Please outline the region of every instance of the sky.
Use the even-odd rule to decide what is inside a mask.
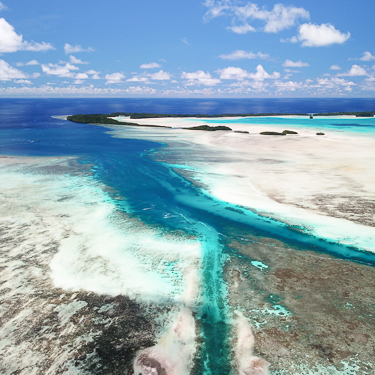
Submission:
[[[375,34],[373,26],[375,2],[366,0],[332,0],[325,2],[313,0],[296,0],[291,2],[224,0],[78,0],[5,0],[0,3],[0,97],[264,97],[375,97]]]

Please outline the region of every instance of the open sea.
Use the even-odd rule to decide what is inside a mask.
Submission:
[[[368,267],[375,266],[375,254],[327,240],[320,239],[289,227],[283,223],[262,217],[250,211],[244,212],[236,206],[215,199],[204,194],[190,181],[153,157],[164,144],[142,140],[113,138],[106,128],[69,122],[51,117],[78,114],[125,112],[140,112],[174,114],[299,113],[309,113],[361,111],[375,110],[375,99],[152,99],[0,99],[0,156],[70,158],[78,161],[73,170],[66,170],[66,176],[73,177],[77,174],[90,184],[105,187],[106,202],[114,212],[126,214],[151,230],[154,236],[164,241],[163,236],[176,236],[181,238],[181,249],[188,248],[191,241],[198,241],[201,250],[200,287],[198,302],[194,308],[194,316],[199,323],[197,327],[200,344],[192,373],[223,375],[232,373],[233,362],[230,317],[234,310],[228,301],[228,293],[226,264],[232,259],[245,267],[253,262],[261,271],[269,267],[248,254],[237,251],[230,243],[244,241],[243,232],[257,243],[265,240],[269,246],[276,242],[296,251],[317,254],[334,259]],[[158,269],[149,281],[145,275],[145,282],[127,294],[136,298],[146,293],[148,286],[154,295],[153,301],[177,298],[183,287],[179,283],[183,276],[183,268],[176,267],[175,271]],[[375,133],[375,119],[329,120],[322,121],[322,129],[338,128],[344,131],[365,133],[373,137]],[[106,294],[126,293],[126,278],[123,290],[116,287],[116,277],[99,285],[88,286],[77,279],[76,283],[68,284],[97,293]],[[108,227],[96,227],[90,235],[105,247],[106,241],[130,241],[126,233],[119,233],[117,237],[100,238],[101,228],[104,236],[109,233]],[[282,300],[272,297],[272,291],[259,291],[276,311],[281,311],[284,306]],[[309,120],[295,119],[295,126],[309,127]],[[176,260],[168,262],[164,259],[159,261],[172,269]],[[73,182],[67,194],[73,195],[77,187]],[[135,255],[136,261],[147,256],[147,248],[141,255]],[[266,120],[259,118],[248,121],[258,124]],[[283,119],[274,119],[274,124],[283,123]],[[150,253],[151,259],[158,250],[154,249]],[[159,298],[157,294],[165,291],[166,295]],[[77,256],[76,263],[85,262]],[[225,121],[216,119],[211,121],[217,123]],[[113,224],[110,220],[105,225],[109,226]],[[63,288],[66,280],[60,281]],[[136,235],[135,226],[132,242]],[[135,278],[142,274],[133,273]],[[77,207],[72,204],[72,212]],[[61,278],[69,278],[66,273]],[[275,370],[274,374],[284,374]],[[90,204],[95,205],[95,198]],[[291,314],[286,310],[285,316]]]

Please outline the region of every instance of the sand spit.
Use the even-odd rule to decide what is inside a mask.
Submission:
[[[208,193],[223,201],[249,208],[296,226],[303,226],[313,234],[372,251],[375,234],[375,178],[373,172],[375,168],[375,138],[332,130],[324,136],[316,136],[317,127],[303,130],[284,125],[291,130],[297,130],[300,134],[282,137],[263,136],[258,134],[267,126],[238,123],[224,123],[234,130],[248,131],[250,133],[187,131],[180,128],[204,123],[204,119],[169,119],[147,119],[148,123],[171,125],[175,129],[150,128],[146,129],[127,127],[122,129],[114,128],[112,133],[117,137],[146,139],[166,143],[168,147],[157,151],[155,156],[157,160],[172,164],[189,166],[190,170],[180,168],[176,169],[186,177],[206,189]],[[266,130],[281,131],[279,126],[270,124]]]

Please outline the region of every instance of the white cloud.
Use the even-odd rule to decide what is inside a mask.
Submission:
[[[298,8],[294,6],[285,6],[282,4],[276,4],[269,12],[265,7],[259,8],[258,5],[250,2],[243,6],[239,6],[236,1],[226,0],[217,1],[213,0],[206,0],[204,4],[208,9],[208,10],[204,17],[207,20],[224,15],[228,15],[232,17],[233,26],[228,29],[238,33],[244,33],[255,30],[255,28],[249,24],[249,21],[256,20],[265,23],[264,27],[261,30],[268,33],[276,33],[282,30],[287,29],[295,25],[298,19],[309,19],[311,14],[303,8]]]
[[[161,65],[155,62],[151,62],[153,63],[148,63],[140,65],[140,68],[143,69],[147,69],[160,68],[161,66]]]
[[[289,42],[295,43],[297,42],[301,42],[303,47],[314,47],[329,46],[333,44],[342,44],[350,38],[350,34],[349,32],[345,34],[334,28],[334,26],[328,23],[319,25],[310,23],[305,23],[300,26],[298,30],[298,35],[290,39]]]
[[[98,71],[93,70],[89,70],[85,72],[86,74],[91,75],[91,79],[100,79],[100,75],[99,77],[100,72]]]
[[[69,56],[70,63],[75,64],[88,64],[88,62],[85,62],[79,59],[72,55]]]
[[[118,73],[106,74],[105,79],[108,81],[105,83],[109,84],[114,83],[120,83],[124,82],[121,80],[125,78],[125,77],[122,73],[116,72]]]
[[[309,66],[309,64],[307,63],[305,63],[300,60],[296,62],[290,61],[292,60],[287,59],[283,64],[283,67],[297,67],[299,68]]]
[[[0,11],[5,10],[8,8],[3,4],[0,2]]]
[[[41,65],[42,71],[48,75],[52,75],[60,77],[74,77],[74,74],[70,71],[73,70],[79,70],[79,68],[69,63],[64,64],[66,65],[53,64],[49,63],[51,64],[43,64]]]
[[[267,54],[264,54],[260,52],[255,53],[251,52],[247,52],[243,50],[237,50],[229,54],[225,54],[218,56],[222,59],[231,60],[250,59],[268,59],[271,57]]]
[[[39,62],[36,60],[32,60],[28,62],[24,65],[28,66],[39,65]]]
[[[238,80],[251,79],[261,81],[265,79],[276,79],[280,77],[280,72],[274,72],[270,74],[266,72],[262,65],[259,64],[256,68],[256,73],[250,73],[245,70],[241,68],[235,67],[230,67],[223,69],[216,70],[220,74],[220,78],[223,79]]]
[[[188,39],[185,37],[184,36],[181,40],[185,45],[189,45]]]
[[[343,79],[337,78],[338,77],[334,77],[330,78],[321,78],[317,79],[319,85],[323,85],[329,88],[334,88],[338,86],[352,86],[356,85],[354,82]]]
[[[139,87],[131,86],[125,90],[126,93],[135,94],[155,94],[156,92],[156,90],[152,88],[148,87]]]
[[[5,61],[0,59],[0,81],[7,81],[15,79],[24,79],[29,77],[26,74],[19,70],[11,66]]]
[[[340,66],[336,65],[331,65],[330,70],[341,70]]]
[[[249,78],[256,80],[272,79],[276,79],[280,77],[280,73],[276,72],[273,72],[271,75],[264,70],[263,66],[259,64],[256,68],[256,73],[249,73]]]
[[[89,47],[86,49],[83,48],[79,45],[73,46],[67,43],[64,46],[64,48],[65,54],[69,54],[83,52],[90,52],[95,51],[90,47]]]
[[[219,73],[221,79],[238,80],[242,80],[246,78],[248,78],[249,73],[245,70],[241,68],[237,67],[226,67],[228,68],[220,69],[216,72]]]
[[[255,32],[256,30],[255,28],[250,25],[246,23],[244,24],[239,26],[235,26],[227,27],[227,29],[232,31],[233,32],[237,34],[246,34],[249,32]]]
[[[87,74],[85,73],[77,73],[75,77],[77,80],[87,79],[89,78]]]
[[[153,80],[170,80],[171,78],[171,74],[162,70],[161,70],[158,72],[153,74],[147,75]]]
[[[16,96],[31,97],[46,96],[53,97],[68,96],[72,97],[85,96],[107,96],[111,97],[116,96],[122,97],[126,93],[124,89],[116,88],[97,88],[92,85],[76,87],[78,86],[72,85],[62,87],[53,87],[54,83],[50,83],[37,87],[34,86],[30,87],[26,86],[18,87],[0,87],[0,95],[12,97]]]
[[[0,18],[0,53],[6,53],[15,52],[20,50],[35,51],[37,52],[42,51],[46,51],[54,48],[51,44],[43,42],[41,43],[23,41],[23,36],[16,33],[14,27],[7,22],[4,18]]]
[[[365,51],[363,54],[363,56],[359,59],[363,61],[368,61],[375,60],[375,56],[372,55],[369,51]]]
[[[218,79],[212,78],[210,73],[206,73],[201,70],[199,70],[195,72],[186,73],[188,72],[182,72],[181,78],[187,80],[187,85],[197,85],[214,86],[219,83],[222,82]]]
[[[339,76],[367,76],[368,74],[365,69],[357,65],[352,65],[351,69],[347,72],[345,73],[341,73],[337,75]]]
[[[126,80],[128,82],[141,82],[146,83],[144,82],[149,82],[149,78],[145,76],[135,76],[131,78]]]
[[[290,81],[285,82],[283,81],[276,81],[275,80],[274,85],[276,88],[276,92],[289,91],[295,91],[304,88],[305,86],[304,84],[300,82]]]
[[[23,84],[31,84],[33,83],[29,80],[23,79],[17,79],[19,80],[14,80],[14,83]]]

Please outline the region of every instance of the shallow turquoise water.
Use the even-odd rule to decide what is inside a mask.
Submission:
[[[288,126],[298,129],[318,128],[324,130],[329,130],[350,132],[375,134],[375,118],[352,118],[348,119],[336,118],[326,118],[317,116],[313,119],[301,118],[257,117],[225,120],[217,119],[211,119],[205,120],[205,123],[225,124],[230,123],[234,124],[265,125],[275,125],[280,127],[280,130],[284,130]]]

